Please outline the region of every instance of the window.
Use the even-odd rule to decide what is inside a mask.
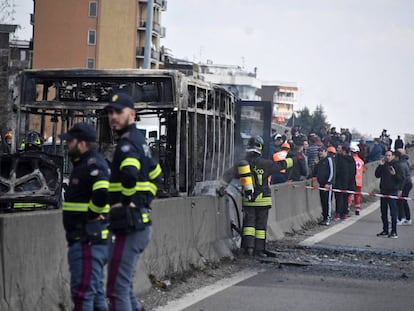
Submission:
[[[96,45],[96,30],[89,30],[88,33],[88,45]]]
[[[94,69],[95,67],[95,59],[93,58],[88,58],[87,61],[87,68],[90,69]]]
[[[89,2],[89,17],[97,17],[97,2],[93,1]]]

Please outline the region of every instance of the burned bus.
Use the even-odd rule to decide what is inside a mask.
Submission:
[[[235,98],[233,94],[218,86],[186,76],[177,71],[128,69],[122,70],[57,69],[49,70],[27,70],[22,72],[20,103],[17,110],[18,117],[17,136],[22,140],[28,131],[37,131],[44,139],[43,151],[48,154],[62,157],[64,165],[63,172],[67,174],[71,169],[64,146],[60,140],[61,133],[66,132],[75,122],[89,122],[97,128],[99,150],[110,160],[116,142],[116,138],[110,127],[104,107],[108,104],[113,94],[120,91],[128,93],[134,100],[137,113],[137,128],[141,129],[147,138],[154,156],[162,166],[164,179],[159,191],[159,196],[194,195],[199,189],[213,181],[219,179],[225,169],[233,165],[235,116]]]

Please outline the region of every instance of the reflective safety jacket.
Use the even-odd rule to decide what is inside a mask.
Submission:
[[[146,144],[145,139],[141,132],[136,128],[135,124],[131,124],[121,135],[116,147],[113,160],[111,166],[111,173],[109,189],[109,204],[112,205],[117,203],[121,203],[126,207],[132,202],[139,208],[149,208],[151,202],[157,193],[157,184],[161,176],[162,171],[160,165],[153,159],[148,145]],[[142,215],[142,222],[150,224],[149,215]]]
[[[254,178],[254,191],[255,201],[250,201],[244,197],[242,199],[242,206],[267,207],[271,207],[272,203],[271,192],[268,181],[270,175],[281,170],[287,169],[293,166],[293,160],[289,158],[275,162],[273,160],[265,159],[256,153],[252,152],[247,152],[245,159],[249,162]],[[222,178],[222,185],[228,185],[233,178],[239,178],[238,169],[237,165],[225,172]]]
[[[364,165],[364,161],[359,157],[357,153],[353,153],[352,156],[354,158],[356,165],[356,173],[355,178],[356,182],[356,186],[361,187],[363,182],[362,183]]]
[[[90,150],[81,155],[79,159],[73,162],[73,170],[70,176],[68,188],[65,190],[63,209],[63,222],[68,241],[78,237],[88,219],[93,219],[99,216],[99,214],[107,214],[109,211],[109,206],[107,203],[107,193],[109,186],[109,168],[107,162],[97,150]],[[104,236],[108,232],[103,232]]]

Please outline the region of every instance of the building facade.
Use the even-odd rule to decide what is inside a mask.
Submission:
[[[284,82],[263,82],[261,90],[258,91],[258,93],[264,101],[270,101],[274,103],[273,114],[273,123],[285,124],[291,117],[298,103],[298,88],[296,83]]]
[[[73,1],[35,0],[34,5],[33,30],[33,68],[90,68],[103,69],[126,68],[143,68],[145,44],[145,36],[148,25],[146,21],[148,0],[81,0]],[[152,20],[150,64],[150,68],[159,68],[163,61],[163,55],[160,40],[166,33],[165,28],[161,26],[161,16],[166,7],[167,2],[163,0],[152,0]]]

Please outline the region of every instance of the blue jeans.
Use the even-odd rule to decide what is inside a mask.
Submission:
[[[109,261],[108,270],[107,297],[109,298],[110,308],[111,311],[130,311],[141,310],[141,306],[133,292],[133,285],[135,270],[139,257],[150,241],[152,234],[152,227],[148,225],[145,229],[132,232],[125,234],[116,234],[110,233],[109,238]]]
[[[70,280],[71,294],[75,311],[93,311],[94,307],[99,308],[106,309],[107,307],[104,290],[104,267],[107,261],[108,252],[108,248],[107,244],[99,244],[91,245],[80,241],[72,244],[68,250],[68,259],[70,275]]]
[[[390,209],[391,219],[391,233],[397,233],[397,204],[396,199],[381,197],[380,202],[381,213],[381,217],[383,225],[383,231],[388,233],[389,231],[388,209],[388,205]],[[387,193],[387,194],[395,196],[397,195],[397,191],[392,193]]]

